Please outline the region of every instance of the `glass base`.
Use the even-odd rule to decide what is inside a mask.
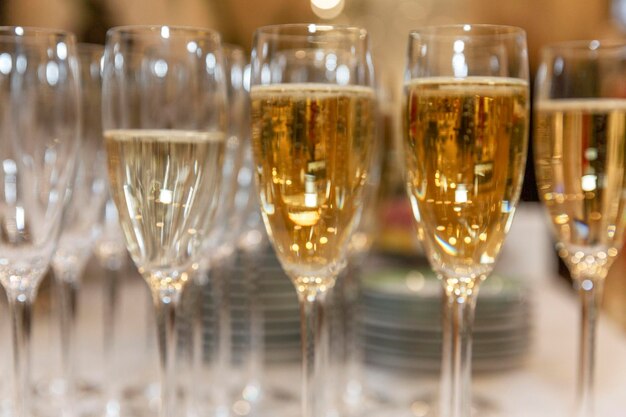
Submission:
[[[117,407],[120,416],[145,417],[158,415],[160,404],[160,387],[158,383],[154,382],[152,383],[140,384],[132,385],[125,387],[121,390],[119,401],[110,400],[106,409],[115,412]],[[109,417],[117,417],[114,415],[108,414]]]
[[[363,392],[362,390],[345,396],[337,409],[330,409],[327,417],[374,417],[386,415],[392,415],[395,417],[401,417],[401,411],[390,399],[378,394],[374,392]]]
[[[289,391],[276,387],[260,388],[260,385],[249,384],[242,390],[235,392],[233,396],[232,409],[232,413],[237,416],[262,417],[283,417],[299,415],[301,411],[300,399],[295,395]]]
[[[99,385],[85,381],[78,381],[76,389],[76,403],[73,410],[74,414],[72,417],[153,417],[158,415],[160,403],[160,389],[157,383],[138,384],[122,388],[118,399],[107,399]],[[57,417],[63,414],[63,400],[66,389],[64,380],[56,379],[38,383],[34,390],[34,404],[33,413],[34,417]],[[3,407],[0,407],[0,417],[4,417]],[[185,417],[183,412],[180,417]]]
[[[63,414],[64,400],[67,390],[67,386],[65,381],[61,379],[53,379],[51,380],[43,381],[35,385],[33,392],[33,414],[38,417],[56,417]],[[96,382],[81,380],[77,380],[75,388],[75,400],[72,408],[72,412],[75,417],[101,417],[103,413],[104,401],[100,387]]]
[[[401,407],[396,404],[394,409],[403,409],[399,414],[394,413],[394,416],[405,417],[441,417],[439,411],[437,393],[431,392],[419,395],[412,398],[409,403]],[[478,395],[472,395],[471,417],[499,417],[502,415],[498,411],[498,407],[493,403],[487,399]]]

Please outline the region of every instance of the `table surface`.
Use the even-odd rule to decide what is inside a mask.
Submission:
[[[527,279],[532,289],[531,301],[533,326],[531,351],[525,364],[518,369],[493,373],[480,373],[473,376],[473,394],[478,398],[488,401],[493,408],[492,412],[479,417],[503,416],[512,417],[562,417],[574,415],[576,370],[578,349],[580,310],[577,295],[566,281],[557,276],[557,262],[544,211],[538,204],[526,204],[519,208],[496,269],[502,274],[512,274]],[[626,332],[606,314],[599,321],[596,367],[596,408],[598,417],[626,417]],[[392,374],[374,369],[367,369],[367,385],[377,393],[393,398],[396,405],[391,414],[397,417],[416,417],[420,415],[418,410],[411,412],[411,405],[416,398],[437,392],[438,384],[438,375],[404,375]]]
[[[575,294],[564,281],[557,278],[554,254],[543,212],[539,206],[531,204],[520,207],[497,268],[504,273],[514,273],[527,279],[532,286],[533,326],[532,350],[524,366],[517,369],[499,373],[474,375],[473,394],[491,401],[499,411],[496,415],[511,417],[550,417],[571,416],[574,402],[579,320],[579,304]],[[121,379],[144,378],[156,378],[158,369],[155,345],[144,341],[154,338],[154,332],[145,328],[152,324],[147,312],[147,291],[144,284],[135,278],[132,284],[126,286],[120,296],[122,325],[119,331],[119,345],[117,349],[120,366],[125,372]],[[605,315],[600,321],[597,351],[597,417],[624,417],[626,413],[626,332]],[[100,361],[102,341],[96,333],[101,332],[92,324],[101,320],[101,308],[96,306],[99,288],[86,285],[80,300],[79,373],[103,373],[104,366],[94,364]],[[438,381],[435,375],[399,375],[368,368],[366,372],[368,386],[374,390],[382,390],[396,399],[396,403],[407,412],[398,414],[413,416],[409,411],[412,400],[421,392],[436,392]],[[36,378],[44,377],[55,349],[52,341],[57,332],[52,330],[46,308],[35,314],[35,344],[33,369]],[[292,366],[282,372],[279,367],[267,374],[278,384],[282,383],[295,390],[299,385],[298,370]],[[0,320],[0,346],[7,355],[0,355],[0,371],[10,374],[10,362],[7,320]],[[0,395],[5,396],[9,388],[5,382],[0,381]],[[2,307],[2,317],[7,317],[6,310]]]
[[[575,398],[580,312],[579,302],[576,294],[565,281],[556,276],[557,266],[551,239],[544,211],[538,204],[526,204],[519,208],[497,268],[504,273],[516,274],[528,280],[532,287],[533,343],[531,352],[525,365],[519,369],[501,373],[476,375],[473,382],[474,395],[486,398],[501,411],[495,415],[514,417],[556,417],[573,415]],[[608,417],[622,417],[626,415],[626,334],[620,326],[605,315],[600,318],[596,359],[596,398],[597,416]]]

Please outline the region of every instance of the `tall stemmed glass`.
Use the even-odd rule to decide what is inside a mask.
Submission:
[[[356,415],[362,413],[370,414],[379,411],[374,399],[365,391],[362,366],[364,358],[362,332],[359,325],[361,288],[361,275],[374,240],[378,225],[377,219],[378,195],[382,167],[381,162],[383,153],[382,129],[379,128],[373,145],[374,156],[365,188],[365,194],[363,198],[364,209],[357,228],[350,241],[348,252],[348,262],[344,276],[338,283],[333,296],[334,307],[339,310],[338,319],[334,321],[336,326],[332,350],[337,349],[339,358],[336,364],[335,375],[337,384],[329,385],[328,389],[336,391],[334,404],[342,415]]]
[[[192,324],[192,368],[193,376],[189,378],[190,390],[193,394],[197,413],[202,414],[207,413],[206,404],[210,404],[218,415],[228,414],[230,406],[228,399],[230,387],[226,384],[204,384],[205,378],[210,378],[207,371],[212,371],[214,380],[226,380],[230,362],[231,348],[231,324],[227,277],[219,273],[212,273],[214,267],[232,259],[242,214],[235,201],[238,190],[238,177],[243,158],[243,142],[247,139],[244,132],[249,131],[249,114],[247,93],[244,89],[243,76],[246,63],[246,55],[241,47],[224,43],[223,48],[225,80],[228,100],[228,124],[220,200],[220,204],[215,215],[215,224],[205,244],[203,258],[200,264],[200,269],[194,278],[196,307],[193,313]],[[202,294],[209,294],[216,311],[216,316],[212,330],[216,341],[214,350],[205,357],[204,340],[203,333],[205,329],[204,313],[206,304]]]
[[[156,310],[161,364],[161,416],[170,417],[182,412],[176,404],[177,373],[175,366],[177,354],[176,309],[184,286],[199,267],[198,259],[218,203],[224,149],[226,97],[219,35],[211,30],[162,26],[129,26],[109,30],[106,43],[103,78],[103,123],[108,162],[111,193],[118,209],[120,221],[129,251],[140,272],[150,286]]]
[[[626,221],[625,202],[626,168],[626,42],[602,42],[594,40],[559,44],[543,48],[536,83],[534,144],[539,194],[548,209],[558,241],[558,252],[571,273],[582,304],[579,360],[578,369],[577,417],[592,417],[594,408],[593,401],[594,359],[596,326],[605,276],[622,246]]]
[[[30,417],[30,367],[31,309],[39,283],[49,265],[58,240],[68,187],[73,179],[75,158],[78,147],[79,109],[79,79],[74,35],[65,32],[38,28],[0,27],[0,34],[0,172],[0,209],[1,215],[0,236],[0,281],[7,293],[12,324],[14,388],[14,416]]]
[[[101,67],[103,52],[103,46],[88,44],[79,44],[77,50],[80,70],[82,119],[81,142],[77,162],[76,173],[69,203],[66,208],[63,228],[57,249],[52,261],[52,265],[59,296],[62,376],[64,384],[64,414],[71,415],[78,400],[75,379],[77,296],[81,275],[90,256],[101,229],[101,214],[106,196],[106,172],[101,120]]]
[[[476,298],[480,284],[492,270],[512,220],[522,183],[526,156],[528,115],[528,66],[525,31],[514,27],[483,25],[459,25],[454,26],[428,27],[411,32],[409,37],[408,62],[405,90],[405,152],[408,194],[418,226],[418,233],[432,267],[440,278],[444,288],[442,374],[439,407],[439,415],[443,417],[469,417],[471,407],[471,338]]]
[[[317,417],[323,415],[325,408],[325,368],[327,364],[328,336],[326,317],[326,300],[338,274],[345,266],[348,244],[362,208],[363,191],[369,168],[374,139],[375,105],[372,68],[367,35],[363,29],[328,25],[303,24],[264,27],[257,30],[253,44],[251,86],[253,147],[262,212],[267,230],[281,264],[295,286],[301,307],[303,368],[303,417]]]
[[[110,197],[107,186],[107,199],[103,207],[101,214],[102,231],[95,248],[94,252],[104,273],[103,288],[103,305],[102,316],[103,322],[102,345],[102,361],[105,365],[104,370],[102,391],[105,404],[105,415],[111,417],[118,417],[120,413],[120,390],[118,377],[119,363],[115,351],[119,338],[119,326],[121,315],[119,310],[120,282],[120,276],[127,264],[127,252],[122,232],[119,225],[118,213],[114,203]]]

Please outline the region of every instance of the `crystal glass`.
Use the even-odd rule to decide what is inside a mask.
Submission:
[[[241,223],[237,238],[238,270],[241,274],[239,282],[245,315],[245,335],[240,352],[240,357],[237,366],[240,371],[233,400],[233,409],[250,409],[253,415],[263,415],[272,412],[279,400],[283,410],[290,406],[285,403],[295,399],[273,394],[265,382],[268,376],[264,365],[265,359],[265,324],[266,320],[260,295],[263,277],[267,270],[267,257],[274,257],[260,212],[257,191],[254,181],[254,165],[249,127],[245,135],[247,139],[243,144],[244,157],[238,178],[238,189],[235,199],[237,209],[240,213]],[[249,65],[246,73],[249,75]]]
[[[14,27],[0,27],[0,160],[2,164],[0,171],[0,209],[2,213],[0,240],[0,282],[7,293],[12,324],[14,388],[14,417],[27,417],[31,416],[30,383],[30,351],[32,306],[40,281],[48,267],[57,245],[68,189],[73,179],[78,140],[80,114],[79,95],[80,91],[75,39],[71,33],[46,29]]]
[[[333,366],[335,384],[329,384],[330,395],[334,396],[333,404],[337,409],[338,415],[373,415],[389,409],[389,404],[381,404],[376,397],[367,391],[363,367],[364,356],[363,347],[364,342],[360,319],[361,315],[361,275],[368,267],[368,257],[378,229],[378,198],[381,174],[383,150],[382,131],[379,124],[373,146],[374,154],[369,175],[366,182],[363,200],[364,208],[357,227],[350,240],[348,251],[347,265],[342,278],[337,283],[333,291],[332,305],[336,312],[331,329],[332,338],[331,351],[337,352]]]
[[[323,416],[327,405],[326,391],[329,345],[326,315],[326,300],[340,271],[345,267],[349,243],[363,206],[364,187],[368,174],[374,139],[374,127],[376,114],[372,67],[367,34],[360,28],[310,24],[267,26],[257,30],[254,36],[251,69],[252,138],[256,177],[262,213],[268,233],[283,268],[295,286],[301,306],[303,369],[302,402],[302,417]]]
[[[242,48],[235,45],[223,44],[225,78],[228,101],[228,124],[220,200],[216,215],[215,224],[206,242],[199,272],[195,275],[193,304],[195,304],[192,328],[192,369],[193,377],[189,378],[190,388],[198,414],[214,413],[218,415],[228,414],[230,407],[230,384],[203,384],[207,380],[229,381],[231,357],[231,326],[228,277],[221,272],[228,269],[226,265],[234,261],[234,250],[242,216],[241,209],[235,200],[239,191],[238,178],[243,159],[243,143],[248,140],[246,134],[249,129],[248,95],[243,86],[243,74],[247,61],[247,57]],[[210,332],[213,336],[212,350],[205,349],[203,336],[207,323],[213,323]],[[210,313],[209,304],[213,306],[214,317],[206,317]]]
[[[171,417],[182,412],[177,405],[177,350],[176,311],[183,288],[200,267],[199,260],[212,225],[219,199],[226,134],[226,95],[220,37],[216,32],[202,29],[162,26],[128,26],[108,30],[105,51],[103,77],[103,124],[111,193],[117,207],[122,228],[131,257],[151,289],[156,310],[161,370],[161,417]]]
[[[404,101],[405,153],[407,190],[418,227],[418,234],[432,268],[439,276],[444,289],[442,373],[439,406],[440,417],[469,417],[471,409],[471,338],[476,298],[480,284],[492,270],[512,221],[522,184],[526,157],[529,102],[526,33],[519,28],[489,25],[459,25],[421,28],[410,33]]]
[[[110,198],[107,186],[107,199],[102,209],[100,219],[102,230],[94,250],[98,262],[104,273],[103,288],[103,303],[102,318],[103,322],[102,347],[102,359],[104,366],[102,389],[105,411],[105,415],[109,417],[116,417],[120,415],[121,403],[118,373],[119,363],[115,352],[119,342],[120,308],[119,302],[120,294],[120,276],[125,270],[128,257],[123,235],[120,228],[118,214],[114,202]]]
[[[626,73],[626,42],[593,40],[558,44],[544,47],[541,52],[541,63],[537,74],[534,109],[534,147],[539,195],[548,210],[557,240],[558,253],[569,269],[581,301],[581,325],[578,368],[577,417],[592,417],[594,409],[593,398],[595,336],[604,280],[623,243],[626,220],[625,204],[626,170]]]
[[[52,263],[59,302],[61,354],[61,370],[64,388],[63,403],[64,413],[73,414],[79,398],[75,376],[76,345],[77,296],[81,277],[101,230],[100,216],[106,197],[106,170],[102,135],[101,114],[101,67],[103,52],[103,46],[88,44],[78,44],[77,51],[80,71],[81,93],[81,139],[74,182],[65,214],[63,230]]]

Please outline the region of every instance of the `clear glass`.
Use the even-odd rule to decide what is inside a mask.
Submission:
[[[76,344],[77,298],[81,277],[101,230],[100,215],[106,196],[106,172],[102,134],[101,115],[101,67],[103,52],[103,46],[88,44],[78,44],[77,52],[80,71],[81,93],[81,145],[79,151],[75,177],[69,201],[66,207],[63,230],[52,263],[57,291],[60,321],[61,361],[61,370],[64,389],[62,405],[64,414],[72,415],[81,395],[77,391],[77,384],[75,372]]]
[[[264,415],[272,412],[278,400],[284,410],[290,406],[285,403],[290,400],[283,395],[279,401],[263,381],[267,375],[264,368],[265,354],[265,316],[260,295],[263,272],[266,268],[266,258],[270,250],[270,245],[260,212],[257,192],[254,181],[254,164],[248,123],[248,130],[245,134],[246,140],[243,144],[244,157],[238,178],[238,189],[235,200],[237,209],[241,214],[241,224],[237,239],[237,247],[240,264],[242,291],[247,319],[246,336],[240,362],[242,380],[235,390],[236,394],[233,403],[234,409],[249,407],[252,415]],[[297,410],[297,400],[292,399]],[[249,75],[250,68],[248,64],[246,73]]]
[[[626,171],[625,167],[626,135],[626,42],[593,40],[559,44],[543,47],[541,54],[541,63],[537,74],[534,109],[534,152],[539,194],[549,213],[557,240],[558,253],[568,267],[581,300],[581,323],[578,370],[577,417],[591,417],[594,413],[594,396],[593,392],[595,337],[604,280],[623,243],[626,222],[625,203]]]
[[[116,204],[127,247],[134,262],[149,285],[156,310],[161,370],[161,417],[172,417],[183,412],[177,404],[177,348],[176,313],[182,290],[200,268],[199,261],[210,232],[219,200],[226,136],[226,94],[220,37],[216,32],[202,29],[162,26],[130,26],[110,29],[107,35],[103,72],[103,124],[108,163],[111,195]]]
[[[104,369],[102,388],[106,417],[116,417],[120,415],[121,403],[118,375],[118,368],[119,364],[115,352],[119,339],[118,335],[120,322],[119,291],[119,277],[127,265],[127,252],[123,235],[120,228],[117,210],[109,196],[107,187],[107,199],[102,208],[100,219],[102,230],[94,251],[100,266],[104,272],[103,289],[103,308],[102,313],[103,325],[102,350]]]
[[[339,353],[333,366],[334,370],[333,380],[337,383],[327,385],[332,392],[328,395],[334,396],[333,404],[337,408],[339,415],[373,415],[389,409],[389,404],[380,404],[366,389],[363,368],[364,357],[362,331],[360,327],[361,279],[363,268],[367,268],[367,258],[378,230],[378,199],[382,165],[382,158],[384,154],[382,120],[379,114],[377,134],[374,140],[374,155],[369,175],[365,185],[363,201],[364,209],[355,232],[352,236],[348,248],[348,262],[342,278],[338,281],[333,293],[332,303],[338,317],[333,321],[336,329],[331,329],[332,341],[331,350]],[[379,104],[383,101],[379,98]]]
[[[190,379],[190,391],[194,397],[196,412],[201,415],[208,413],[219,416],[228,414],[230,407],[230,386],[226,384],[203,384],[208,379],[222,381],[228,380],[231,349],[231,327],[228,277],[221,273],[213,273],[214,269],[224,270],[224,264],[233,261],[234,246],[239,229],[242,214],[236,201],[238,190],[238,178],[243,159],[243,143],[248,139],[245,135],[249,125],[248,97],[243,84],[243,77],[246,64],[246,54],[239,46],[223,44],[225,78],[228,100],[228,133],[221,188],[220,204],[217,210],[215,224],[205,244],[205,254],[193,284],[196,288],[194,304],[196,308],[193,314],[192,337],[192,371],[194,375]],[[212,352],[205,352],[203,345],[203,323],[215,323],[212,332],[215,341]],[[212,320],[207,320],[207,302],[214,306],[216,317]],[[210,301],[205,299],[204,295],[209,295]]]
[[[443,348],[439,411],[440,417],[469,417],[471,413],[471,363],[472,329],[476,298],[480,284],[492,270],[513,218],[522,183],[526,157],[528,121],[528,64],[525,32],[519,28],[489,25],[458,25],[423,28],[410,33],[404,102],[405,154],[407,189],[418,228],[418,234],[432,268],[440,277],[444,291],[443,318]]]
[[[300,300],[303,362],[302,417],[323,416],[328,403],[326,392],[329,347],[326,302],[338,274],[345,267],[350,239],[357,224],[363,205],[365,183],[368,176],[373,148],[376,111],[372,68],[367,34],[363,29],[329,25],[296,24],[265,27],[257,30],[254,36],[251,67],[252,142],[262,214],[270,238],[283,268],[294,284]]]
[[[106,200],[101,209],[99,221],[101,225],[101,232],[95,246],[94,252],[100,266],[104,270],[103,291],[103,304],[102,317],[103,321],[102,350],[104,370],[102,391],[106,417],[112,417],[120,416],[121,402],[120,384],[118,372],[119,363],[115,351],[119,341],[120,310],[119,301],[120,275],[126,268],[128,256],[123,234],[120,227],[118,212],[108,190],[108,181],[106,185]],[[102,112],[100,110],[100,129],[102,129],[101,116]]]
[[[31,417],[30,380],[31,309],[40,281],[48,267],[58,242],[65,202],[75,172],[74,167],[79,142],[78,138],[80,117],[79,96],[80,91],[75,39],[73,35],[66,32],[35,28],[0,27],[0,126],[2,130],[0,137],[0,158],[2,165],[0,172],[0,209],[2,213],[0,247],[0,281],[8,296],[13,336],[14,416],[19,417]]]

